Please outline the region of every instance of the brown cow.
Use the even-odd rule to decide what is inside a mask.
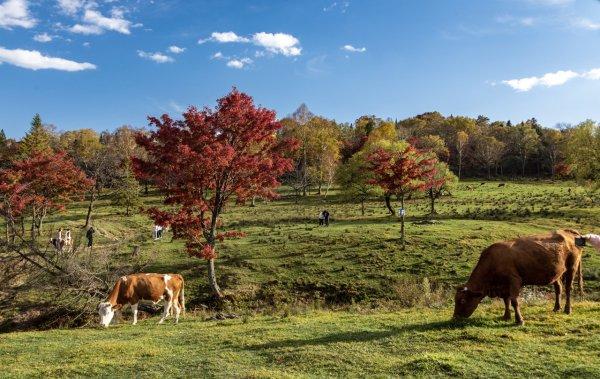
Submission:
[[[171,305],[175,311],[175,322],[177,324],[181,311],[185,311],[184,282],[183,277],[178,274],[164,274],[138,273],[119,278],[115,284],[106,302],[100,303],[98,307],[101,325],[107,328],[114,316],[115,311],[122,309],[125,305],[130,304],[133,312],[133,325],[137,324],[137,314],[138,304],[140,300],[149,300],[155,303],[164,300],[165,302],[163,316],[158,323],[163,323],[166,317],[170,315]]]
[[[456,290],[454,318],[465,318],[471,315],[485,296],[503,298],[505,306],[504,320],[510,319],[509,300],[515,310],[515,322],[523,326],[524,322],[520,310],[518,298],[522,287],[526,285],[543,285],[554,284],[556,298],[554,311],[560,311],[560,297],[562,289],[561,278],[565,282],[566,296],[565,313],[571,314],[571,292],[574,276],[578,270],[580,290],[583,294],[583,280],[581,274],[581,249],[575,245],[575,238],[581,235],[576,231],[568,229],[558,231],[548,234],[524,237],[504,242],[495,243],[483,251],[475,268],[466,284]]]

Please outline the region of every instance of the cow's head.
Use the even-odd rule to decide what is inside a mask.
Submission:
[[[98,306],[98,312],[100,316],[100,324],[105,327],[108,327],[114,316],[115,312],[110,302],[101,302]]]
[[[484,297],[483,293],[470,290],[465,286],[461,286],[456,289],[455,300],[454,318],[457,319],[462,318],[466,318],[470,317]]]

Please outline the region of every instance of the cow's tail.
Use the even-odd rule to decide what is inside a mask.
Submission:
[[[584,281],[582,273],[582,259],[580,259],[578,266],[577,272],[578,278],[578,284],[580,292],[580,295],[583,297],[585,295],[584,288]]]
[[[185,284],[183,278],[182,279],[182,285],[180,293],[179,291],[178,301],[183,315],[185,315],[185,296],[184,292]]]

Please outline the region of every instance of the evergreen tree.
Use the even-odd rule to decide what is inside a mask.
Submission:
[[[141,194],[141,188],[132,171],[131,165],[128,160],[123,169],[121,177],[116,180],[112,200],[113,205],[125,207],[126,211],[126,216],[130,216],[132,209],[141,206],[140,192]]]
[[[26,135],[20,143],[19,150],[20,156],[23,158],[30,157],[36,154],[42,153],[43,154],[48,154],[52,153],[51,140],[50,132],[43,126],[40,115],[36,113],[31,123],[31,127]]]

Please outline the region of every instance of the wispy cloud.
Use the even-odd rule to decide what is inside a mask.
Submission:
[[[532,26],[536,23],[536,19],[533,17],[517,17],[510,15],[503,15],[495,17],[496,22],[513,26]]]
[[[562,85],[573,79],[578,78],[593,80],[600,80],[600,68],[597,68],[581,73],[570,70],[562,70],[550,73],[547,73],[539,77],[535,76],[517,79],[503,80],[502,83],[512,88],[518,92],[526,92],[538,86],[551,87]]]
[[[213,32],[209,38],[201,39],[197,42],[200,44],[211,41],[221,43],[243,43],[250,42],[249,38],[242,37],[231,31],[227,32]]]
[[[350,1],[336,1],[334,2],[333,2],[329,5],[323,8],[323,12],[328,12],[336,10],[342,13],[345,13],[350,5]]]
[[[32,17],[29,12],[28,5],[29,5],[27,0],[6,0],[0,4],[0,28],[10,29],[13,27],[32,28],[37,24],[37,20]]]
[[[181,112],[185,111],[185,108],[173,100],[172,99],[169,103],[169,107],[173,109],[173,110],[177,112]]]
[[[580,18],[572,21],[572,25],[576,27],[585,29],[590,30],[600,30],[600,22],[595,22],[589,19],[585,18]]]
[[[180,54],[182,53],[187,49],[185,48],[180,47],[173,45],[168,48],[168,51],[174,54]]]
[[[75,15],[79,10],[83,8],[84,4],[84,0],[58,0],[58,6],[62,12],[68,15]]]
[[[209,38],[201,39],[197,43],[202,44],[210,41],[220,43],[252,43],[257,46],[264,48],[268,52],[275,54],[280,54],[286,56],[296,56],[301,55],[302,48],[298,39],[292,35],[284,33],[274,33],[260,32],[253,34],[251,38],[237,35],[235,32],[230,31],[228,32],[213,32]]]
[[[227,62],[227,66],[233,68],[237,69],[241,69],[250,64],[253,63],[252,59],[248,58],[243,58],[241,59],[232,59]]]
[[[129,35],[131,32],[132,23],[124,18],[124,11],[119,8],[113,8],[111,11],[111,16],[107,17],[97,10],[93,9],[86,9],[83,18],[84,24],[77,24],[68,29],[72,32],[75,33],[90,35],[88,34],[101,34],[105,31],[114,31],[123,34]],[[133,26],[140,26],[140,23]]]
[[[154,52],[154,53],[138,50],[138,56],[144,59],[147,59],[153,61],[157,63],[168,63],[175,62],[173,58],[163,54],[159,52]]]
[[[93,64],[85,62],[82,63],[60,58],[42,55],[39,51],[31,50],[15,49],[13,50],[0,47],[0,64],[2,62],[14,65],[22,68],[34,70],[46,69],[50,69],[73,72],[78,71],[94,69],[97,67]]]
[[[366,47],[362,47],[358,48],[348,44],[349,45],[344,45],[341,49],[349,52],[358,53],[362,53],[367,51]]]
[[[41,33],[43,34],[38,34],[33,37],[33,41],[34,40],[41,43],[47,43],[52,41],[53,39],[53,37],[46,33]]]

